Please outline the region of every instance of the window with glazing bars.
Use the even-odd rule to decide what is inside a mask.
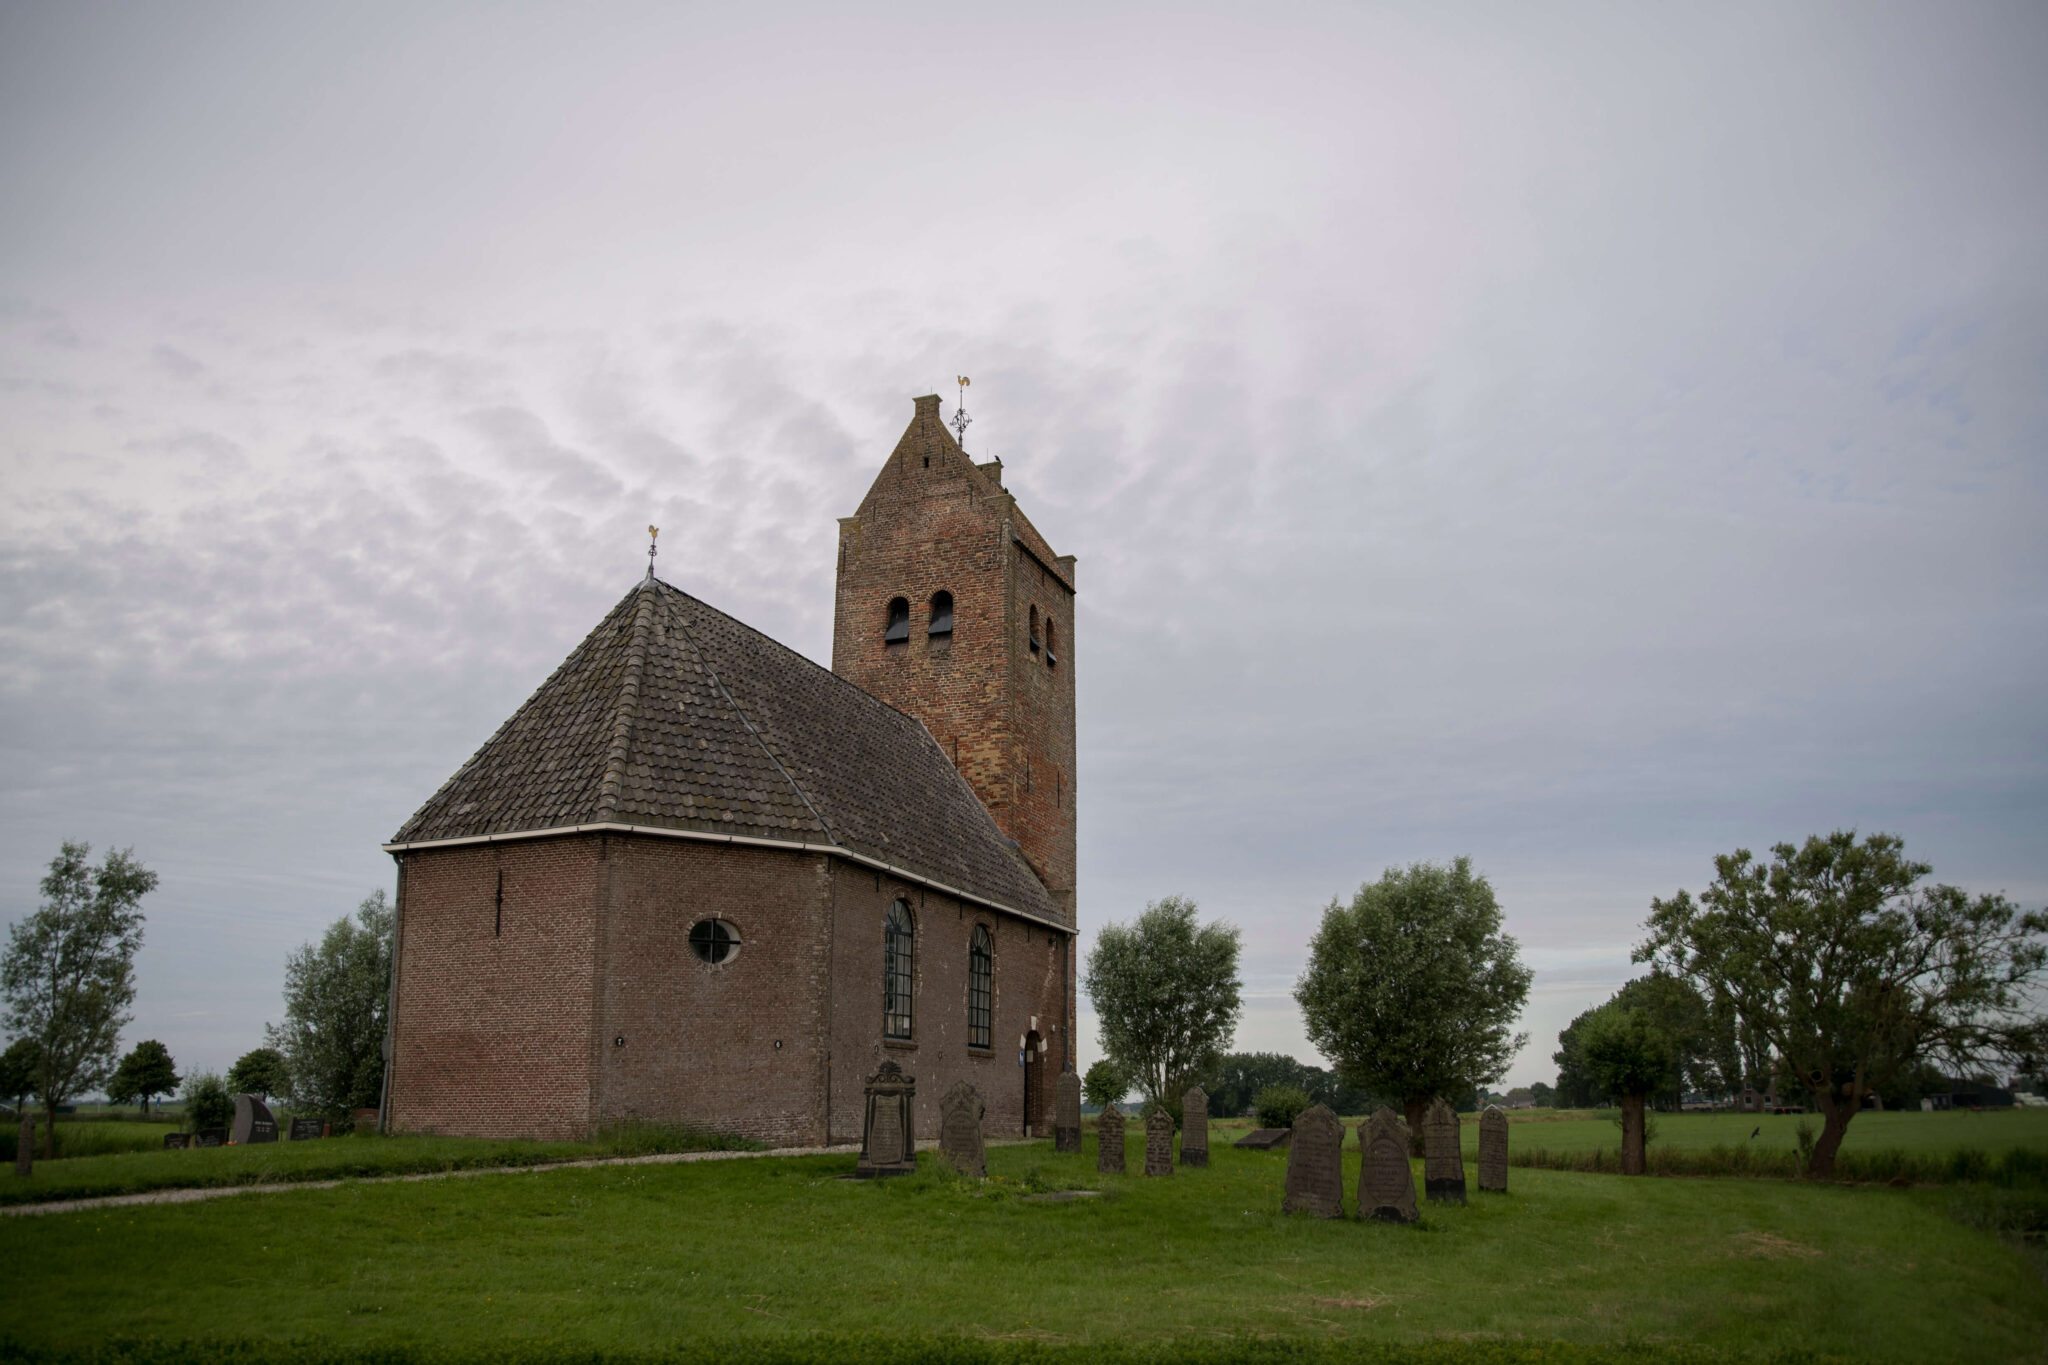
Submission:
[[[885,1037],[907,1039],[912,1037],[912,1001],[914,930],[909,908],[903,900],[896,900],[890,908],[885,923],[885,958],[884,991]]]
[[[990,934],[985,927],[977,925],[971,937],[968,1007],[969,1043],[971,1047],[987,1049],[992,1046],[992,943]]]

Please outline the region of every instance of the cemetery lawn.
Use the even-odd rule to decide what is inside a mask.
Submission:
[[[637,1352],[790,1348],[839,1334],[1074,1347],[1161,1340],[1215,1348],[1233,1341],[1459,1344],[1505,1337],[1611,1347],[1695,1343],[1747,1356],[1806,1350],[1859,1361],[2042,1359],[2048,1351],[2048,1290],[2026,1254],[1950,1216],[1957,1190],[1819,1186],[1762,1180],[1637,1179],[1515,1168],[1508,1196],[1478,1195],[1464,1208],[1427,1204],[1417,1227],[1280,1216],[1284,1156],[1215,1149],[1212,1167],[1155,1179],[1095,1175],[1093,1135],[1077,1157],[1040,1144],[990,1149],[988,1183],[964,1182],[924,1154],[919,1175],[888,1181],[843,1181],[851,1156],[825,1156],[565,1170],[252,1195],[195,1203],[0,1219],[0,1337],[27,1354],[118,1339],[317,1341],[336,1350],[406,1348],[484,1360],[523,1350]],[[1048,1203],[1022,1197],[1042,1189],[1099,1188],[1103,1197]],[[1347,1193],[1356,1195],[1356,1149],[1347,1151]],[[1142,1164],[1142,1134],[1132,1134],[1127,1159]]]
[[[2021,1148],[2048,1152],[2048,1108],[2013,1108],[2001,1110],[1935,1112],[1903,1111],[1863,1112],[1851,1121],[1843,1144],[1843,1152],[1890,1150],[1934,1154],[1973,1149],[1995,1154]],[[1818,1134],[1821,1116],[1723,1113],[1656,1114],[1653,1146],[1689,1150],[1746,1145],[1789,1152],[1797,1149],[1797,1129],[1803,1120]],[[1511,1119],[1511,1146],[1566,1152],[1620,1149],[1616,1112],[1577,1111],[1584,1117],[1540,1118],[1526,1123]],[[1468,1160],[1476,1160],[1478,1123],[1468,1115],[1460,1131]]]

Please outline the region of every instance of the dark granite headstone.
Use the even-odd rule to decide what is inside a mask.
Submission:
[[[1098,1118],[1098,1173],[1125,1174],[1125,1119],[1113,1103],[1104,1109]]]
[[[1296,1117],[1288,1150],[1283,1213],[1304,1213],[1323,1218],[1343,1217],[1342,1147],[1346,1129],[1327,1106],[1318,1103]]]
[[[1081,1151],[1081,1081],[1079,1075],[1070,1070],[1061,1073],[1056,1083],[1055,1122],[1055,1151],[1065,1153],[1072,1153]]]
[[[245,1093],[236,1096],[236,1110],[230,1141],[236,1145],[272,1143],[278,1141],[278,1126],[271,1112],[259,1097]]]
[[[915,1082],[894,1061],[885,1060],[866,1084],[862,1151],[855,1167],[855,1176],[865,1178],[914,1173],[916,1168],[914,1128]]]
[[[1509,1125],[1506,1114],[1497,1106],[1488,1106],[1481,1115],[1479,1127],[1478,1164],[1478,1188],[1483,1191],[1505,1192],[1507,1188],[1509,1139]]]
[[[1409,1137],[1405,1126],[1391,1110],[1381,1106],[1361,1129],[1361,1163],[1359,1215],[1362,1219],[1412,1223],[1418,1216],[1412,1168],[1409,1163]]]
[[[1183,1098],[1181,1151],[1180,1163],[1192,1167],[1206,1167],[1208,1163],[1208,1096],[1200,1086],[1189,1088]]]
[[[322,1138],[326,1136],[326,1123],[318,1117],[297,1116],[292,1119],[289,1126],[289,1140],[298,1141]]]
[[[19,1122],[17,1141],[16,1172],[18,1176],[26,1178],[32,1176],[35,1135],[35,1118],[24,1107]]]
[[[986,1158],[982,1127],[985,1105],[975,1088],[962,1079],[955,1082],[940,1102],[941,1121],[939,1147],[942,1158],[962,1173],[978,1178],[986,1178]]]
[[[1460,1144],[1459,1120],[1444,1098],[1437,1097],[1426,1108],[1422,1123],[1424,1143],[1426,1197],[1431,1201],[1461,1204],[1466,1203],[1466,1184]]]
[[[1284,1129],[1257,1129],[1249,1132],[1233,1144],[1236,1148],[1265,1151],[1287,1148],[1293,1136],[1292,1128]]]
[[[178,1132],[164,1134],[163,1148],[167,1150],[176,1149],[185,1149],[193,1146],[193,1134]]]
[[[1144,1171],[1145,1176],[1164,1176],[1173,1174],[1173,1143],[1174,1121],[1171,1113],[1163,1103],[1153,1105],[1146,1118],[1146,1151]]]
[[[225,1146],[229,1138],[229,1128],[207,1128],[194,1133],[192,1146],[199,1148],[213,1148]]]

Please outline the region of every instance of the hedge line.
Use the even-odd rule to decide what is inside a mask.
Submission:
[[[1978,1183],[2014,1187],[2048,1184],[2048,1151],[2017,1148],[1997,1154],[1974,1148],[1929,1153],[1889,1149],[1843,1151],[1837,1155],[1835,1180],[1858,1183],[1941,1184]],[[1802,1170],[1798,1152],[1786,1149],[1720,1145],[1704,1149],[1661,1148],[1652,1143],[1646,1154],[1650,1175],[1797,1179]],[[1617,1173],[1620,1169],[1619,1150],[1556,1152],[1541,1148],[1523,1148],[1510,1151],[1511,1166],[1580,1172]]]

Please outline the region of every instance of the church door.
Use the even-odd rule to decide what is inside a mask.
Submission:
[[[1041,1121],[1045,1105],[1044,1084],[1045,1069],[1040,1034],[1033,1029],[1025,1037],[1023,1061],[1024,1079],[1024,1136],[1042,1135]]]

